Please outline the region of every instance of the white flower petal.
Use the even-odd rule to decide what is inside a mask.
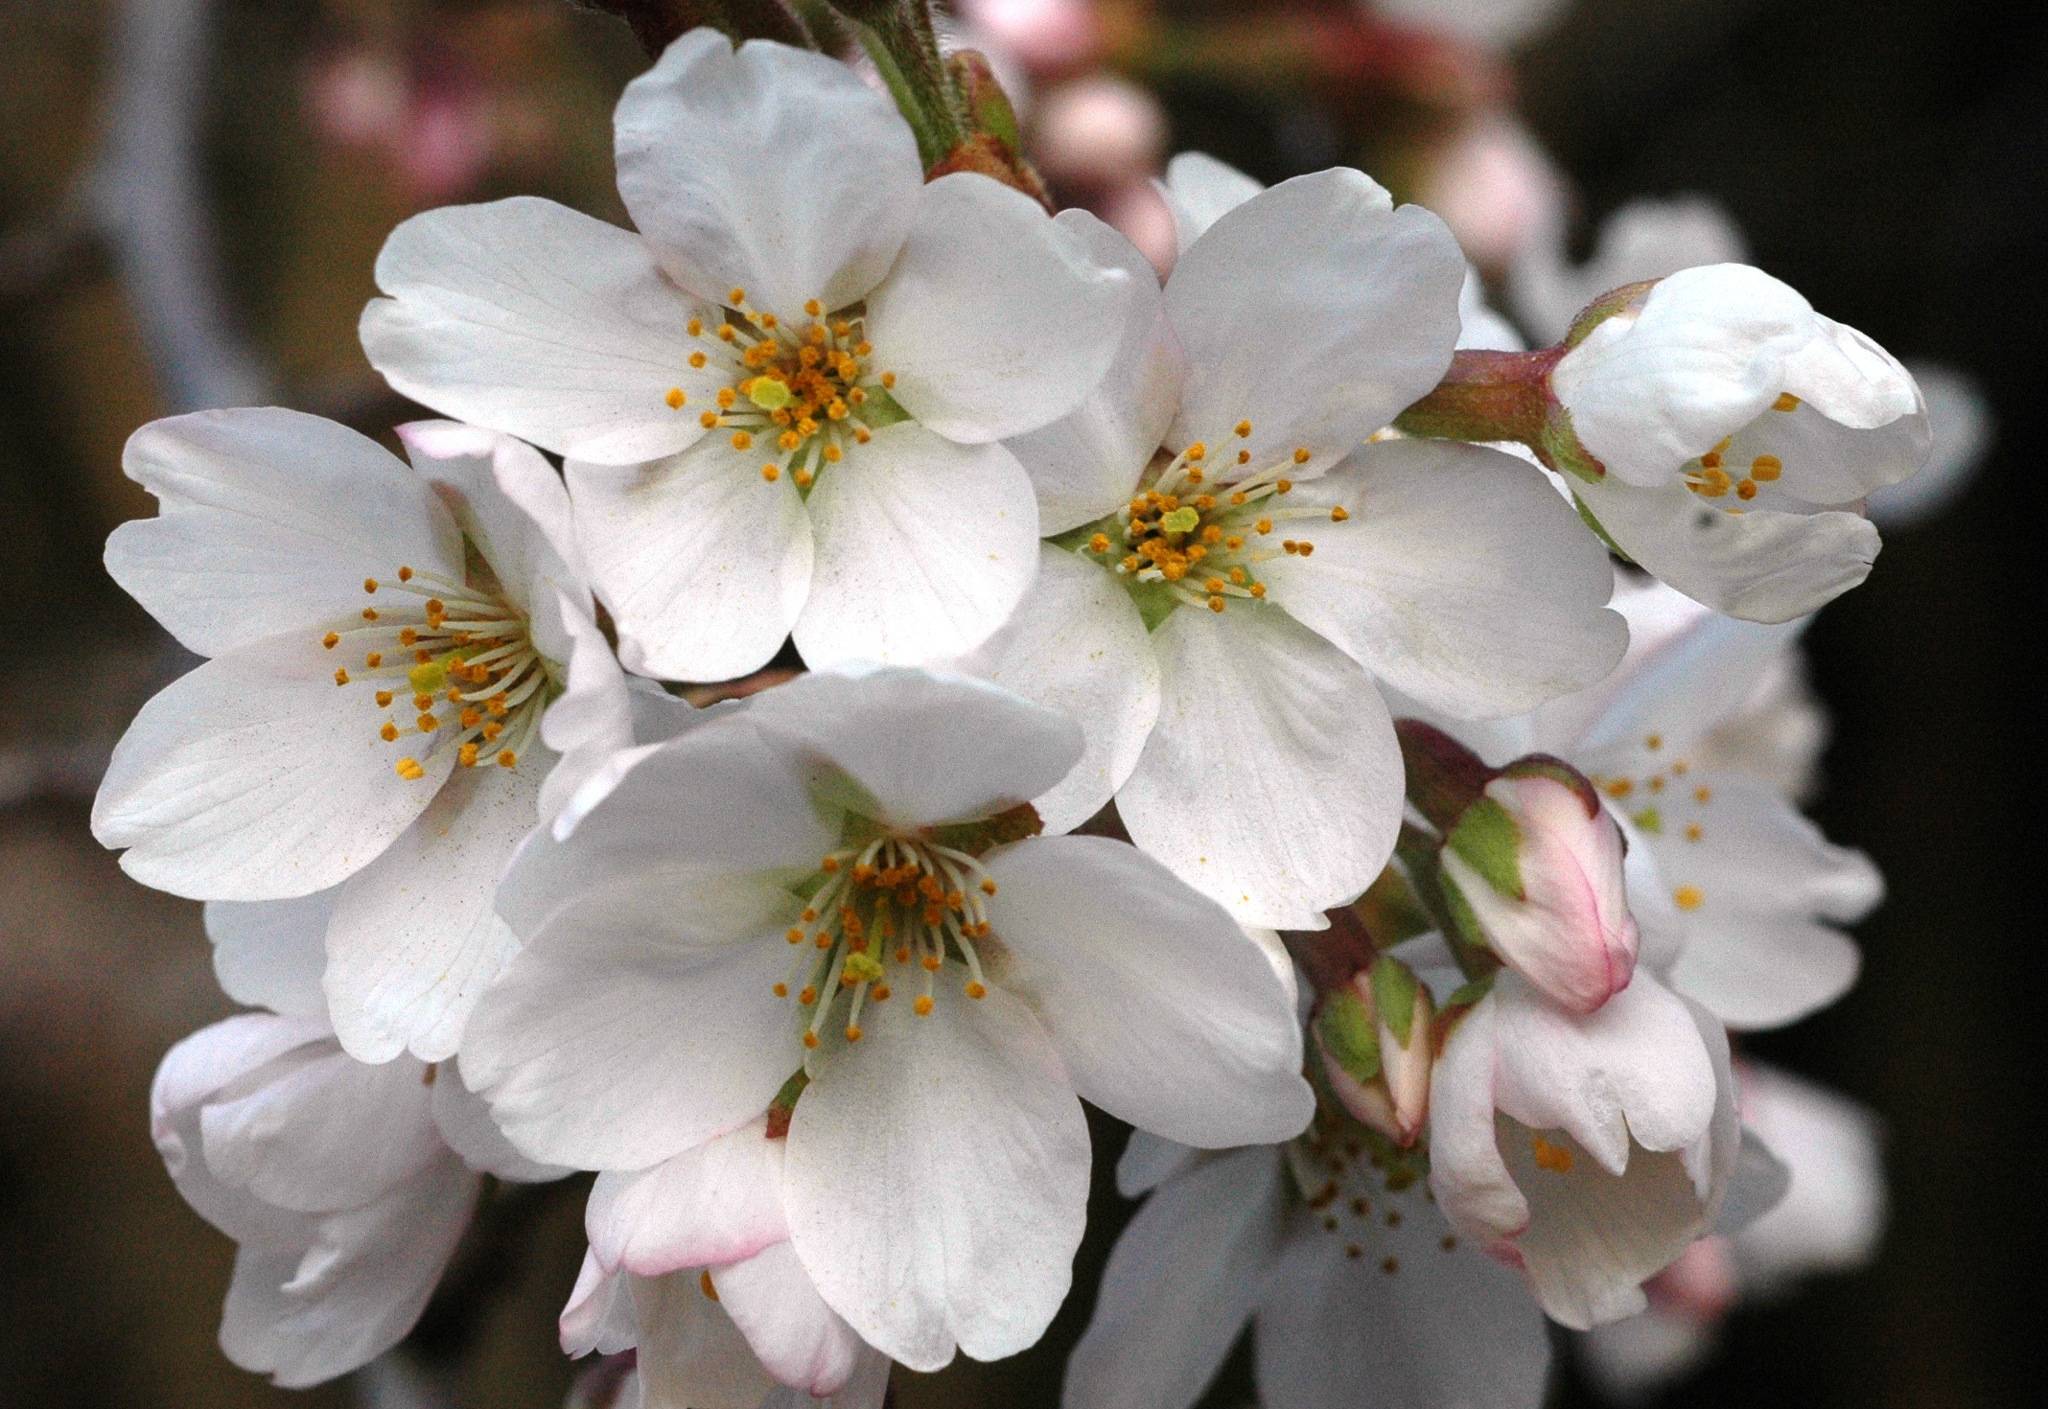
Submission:
[[[170,1048],[153,1078],[150,1099],[151,1136],[178,1191],[203,1219],[239,1242],[288,1240],[298,1235],[299,1217],[261,1201],[244,1186],[226,1183],[213,1172],[204,1155],[201,1123],[207,1102],[219,1092],[246,1080],[273,1062],[330,1039],[324,1019],[279,1017],[263,1013],[240,1014],[197,1031]]]
[[[1075,410],[1050,425],[1007,439],[1006,443],[1031,476],[1039,503],[1041,535],[1052,536],[1105,516],[1127,499],[1165,436],[1177,410],[1184,363],[1165,316],[1158,279],[1147,260],[1119,232],[1082,210],[1062,210],[1055,222],[1082,235],[1099,264],[1126,271],[1133,292],[1118,348],[1100,383]]]
[[[1878,1122],[1871,1112],[1833,1093],[1780,1070],[1751,1063],[1743,1068],[1741,1099],[1745,1120],[1767,1139],[1792,1172],[1787,1196],[1734,1239],[1733,1250],[1747,1287],[1768,1295],[1796,1276],[1824,1270],[1845,1270],[1865,1265],[1875,1251],[1885,1220],[1886,1191]]]
[[[1081,723],[1086,743],[1080,760],[1057,784],[1034,800],[1047,834],[1068,832],[1101,810],[1134,769],[1160,709],[1160,670],[1142,619],[1126,590],[1112,574],[1072,553],[1042,543],[1037,578],[1007,625],[958,665],[965,673],[974,674]]]
[[[751,1121],[644,1170],[600,1174],[592,1188],[585,1219],[593,1253],[604,1267],[650,1277],[688,1268],[719,1267],[746,1259],[789,1237],[781,1199],[783,1140],[767,1137],[765,1117]]]
[[[1164,182],[1158,183],[1174,220],[1178,249],[1183,252],[1196,242],[1220,217],[1261,193],[1265,188],[1253,178],[1206,153],[1191,151],[1177,154],[1168,161]]]
[[[559,1333],[563,1352],[575,1359],[590,1354],[615,1355],[634,1348],[638,1338],[632,1295],[632,1279],[629,1273],[606,1273],[593,1252],[586,1251],[573,1290],[559,1317]]]
[[[468,1222],[477,1192],[477,1180],[450,1156],[385,1199],[358,1210],[308,1219],[302,1241],[283,1246],[253,1242],[239,1249],[219,1335],[223,1351],[239,1367],[270,1375],[279,1386],[302,1389],[360,1367],[398,1342],[416,1322]]]
[[[1040,795],[1071,768],[1081,752],[1081,734],[1071,719],[980,680],[899,667],[810,672],[748,702],[748,715],[766,738],[811,763],[820,787],[831,788],[835,774],[854,782],[876,819],[904,828],[983,819]]]
[[[453,748],[422,757],[424,776],[408,781],[393,772],[402,747],[383,742],[368,687],[335,685],[336,657],[309,631],[255,641],[205,663],[149,700],[117,744],[93,807],[92,833],[105,847],[126,849],[122,868],[147,885],[196,898],[247,900],[291,898],[329,887],[367,865],[427,807],[455,761]]]
[[[720,385],[712,373],[690,369],[688,321],[702,306],[667,281],[645,243],[632,233],[537,197],[517,197],[488,204],[446,207],[412,217],[391,233],[377,259],[376,281],[387,297],[371,301],[362,315],[360,334],[368,359],[397,391],[451,417],[521,437],[550,451],[610,463],[629,463],[677,453],[704,434],[696,415]],[[667,404],[674,387],[688,397],[682,408]]]
[[[986,907],[996,940],[1008,951],[995,980],[1033,1003],[1080,1095],[1123,1120],[1182,1143],[1212,1148],[1281,1141],[1298,1134],[1313,1112],[1313,1096],[1301,1074],[1302,1042],[1292,999],[1261,949],[1223,911],[1131,845],[1101,837],[1056,837],[1030,840],[993,851],[984,863],[999,888]]]
[[[559,815],[577,791],[619,753],[635,744],[636,712],[652,712],[678,728],[695,721],[696,713],[688,705],[624,674],[603,632],[586,607],[579,607],[561,592],[552,592],[537,605],[536,619],[547,619],[568,644],[564,691],[547,705],[540,725],[540,741],[558,758],[541,783],[537,806],[540,819],[550,821]],[[673,734],[650,735],[650,742]]]
[[[326,1020],[327,1008],[321,980],[325,965],[325,936],[337,892],[330,890],[299,899],[264,902],[209,902],[204,909],[204,926],[213,946],[213,967],[224,992],[238,1003],[266,1008],[281,1015]]]
[[[1280,1162],[1272,1148],[1247,1148],[1211,1158],[1156,1190],[1128,1225],[1112,1251],[1088,1329],[1069,1360],[1062,1402],[1070,1409],[1186,1409],[1195,1402],[1223,1362],[1266,1287],[1270,1271],[1281,1250],[1286,1208]]]
[[[1263,1403],[1302,1409],[1408,1409],[1412,1406],[1454,1405],[1464,1409],[1533,1409],[1542,1402],[1550,1354],[1543,1316],[1516,1277],[1469,1244],[1446,1246],[1444,1218],[1419,1195],[1375,1194],[1375,1216],[1331,1232],[1305,1210],[1296,1212],[1292,1237],[1255,1319],[1255,1369]]]
[[[109,539],[105,558],[109,574],[190,650],[215,656],[283,631],[317,629],[357,613],[365,576],[388,576],[401,565],[460,575],[463,549],[454,524],[424,481],[372,440],[329,420],[275,407],[202,412],[153,422],[133,434],[124,452],[123,471],[160,500],[158,517],[123,523]]]
[[[1850,938],[1824,924],[1797,917],[1768,918],[1738,914],[1716,923],[1693,926],[1685,948],[1668,974],[1674,988],[1703,1005],[1733,1030],[1750,1031],[1785,1026],[1832,1004],[1852,988],[1861,968],[1860,952]]]
[[[588,576],[575,535],[570,500],[561,475],[532,447],[505,434],[447,421],[428,421],[403,424],[396,431],[417,471],[432,484],[465,535],[486,560],[513,605],[532,616],[544,596],[570,594],[589,610]],[[559,660],[562,642],[537,642],[544,654]]]
[[[433,1071],[431,1112],[443,1140],[472,1169],[506,1181],[525,1183],[550,1182],[573,1172],[566,1167],[530,1160],[510,1144],[491,1116],[485,1100],[468,1089],[453,1061]]]
[[[755,933],[777,906],[791,903],[773,873],[813,867],[837,839],[837,817],[828,818],[815,804],[801,763],[781,741],[764,739],[747,709],[729,707],[709,711],[690,728],[664,744],[627,751],[620,771],[608,767],[588,782],[549,832],[536,833],[524,842],[499,887],[497,909],[523,938],[537,934],[559,907],[611,887],[670,887],[669,902],[685,912],[695,933],[734,940]]]
[[[1135,1200],[1185,1171],[1207,1156],[1202,1152],[1135,1128],[1131,1133],[1116,1168],[1116,1185],[1119,1193],[1128,1200]]]
[[[908,1000],[869,1005],[866,1041],[834,1051],[796,1105],[785,1160],[785,1194],[795,1248],[827,1303],[875,1347],[913,1369],[933,1371],[953,1359],[956,1346],[977,1359],[997,1359],[1035,1343],[1065,1296],[1085,1216],[1089,1160],[1086,1122],[1049,1039],[1022,1003],[995,987],[979,1002],[946,992],[929,1017],[916,1018]]]
[[[1298,446],[1312,451],[1303,475],[1328,467],[1436,385],[1450,361],[1460,326],[1459,295],[1467,266],[1453,236],[1436,216],[1413,205],[1394,210],[1386,192],[1359,172],[1338,168],[1296,178],[1263,192],[1222,217],[1182,255],[1164,289],[1167,315],[1188,359],[1181,409],[1168,438],[1173,449],[1197,440],[1220,444],[1242,418],[1252,421],[1252,434],[1240,444],[1259,466],[1287,459]]]
[[[1678,1151],[1692,1145],[1707,1132],[1717,1105],[1714,1067],[1687,1004],[1640,969],[1630,984],[1592,1014],[1570,1014],[1551,1005],[1521,979],[1503,974],[1495,985],[1498,1029],[1494,1099],[1499,1110],[1534,1131],[1565,1131],[1605,1169],[1618,1175],[1630,1160],[1630,1143],[1649,1151]]]
[[[797,649],[814,669],[853,659],[913,665],[955,656],[981,644],[1009,618],[1037,571],[1038,511],[1028,475],[1002,445],[957,445],[907,421],[882,428],[838,465],[826,467],[807,501],[817,541],[810,595],[792,629]]]
[[[517,948],[517,939],[493,908],[498,881],[518,842],[535,824],[541,774],[551,760],[535,750],[514,769],[486,766],[457,770],[424,813],[373,862],[341,886],[327,935],[325,989],[337,1034],[347,1050],[361,1061],[382,1062],[407,1049],[427,1061],[443,1060],[457,1051],[469,1013]]]
[[[641,1409],[757,1409],[775,1386],[730,1318],[702,1294],[698,1278],[685,1272],[654,1279],[632,1278],[630,1283],[639,1331],[636,1362],[642,1390]]]
[[[1118,808],[1134,841],[1244,922],[1288,929],[1321,929],[1324,911],[1361,894],[1389,857],[1399,826],[1403,796],[1402,767],[1389,716],[1369,677],[1349,657],[1272,605],[1234,602],[1223,614],[1179,608],[1152,635],[1162,668],[1162,710],[1137,767],[1118,794]]]
[[[1133,272],[1123,259],[1098,262],[1095,243],[1073,222],[1057,222],[1029,197],[984,175],[957,172],[924,185],[908,237],[889,277],[868,298],[867,329],[876,368],[896,374],[892,395],[924,427],[950,440],[979,444],[1036,429],[1070,413],[1101,383],[1121,340],[1132,298]]]
[[[776,653],[796,621],[813,579],[813,534],[803,501],[789,475],[764,481],[760,452],[738,450],[723,436],[714,436],[679,456],[635,466],[595,465],[572,459],[566,467],[577,527],[597,593],[618,622],[621,658],[630,670],[666,679],[726,679],[757,669]]]
[[[1295,526],[1293,533],[1313,545],[1313,556],[1282,555],[1259,569],[1273,601],[1408,696],[1455,715],[1492,717],[1518,713],[1591,684],[1609,674],[1627,646],[1628,632],[1620,616],[1605,609],[1614,579],[1606,553],[1537,469],[1499,451],[1447,441],[1409,440],[1366,446],[1325,477],[1297,486],[1288,507],[1347,507],[1347,520]]]
[[[619,190],[635,222],[678,283],[707,300],[724,301],[735,286],[746,290],[749,305],[792,319],[811,297],[836,310],[856,301],[880,282],[898,253],[917,207],[922,173],[913,137],[887,99],[829,56],[766,42],[745,43],[738,50],[708,25],[673,42],[653,67],[627,86],[615,115]]]
[[[789,1241],[777,1241],[751,1257],[715,1271],[714,1282],[723,1309],[741,1331],[766,1370],[781,1383],[816,1397],[827,1397],[842,1388],[852,1376],[865,1347],[859,1336],[823,1302]]]
[[[1736,515],[1704,503],[1674,476],[1660,487],[1645,489],[1610,478],[1601,483],[1574,482],[1573,490],[1623,552],[1662,581],[1709,607],[1749,621],[1778,624],[1817,609],[1867,578],[1881,545],[1877,528],[1860,514],[1842,509],[1805,514],[1763,508]]]
[[[790,1003],[770,991],[790,968],[780,930],[733,942],[691,934],[689,906],[661,879],[636,891],[618,887],[565,907],[521,950],[472,1014],[463,1049],[463,1077],[491,1103],[492,1113],[514,1146],[533,1159],[585,1169],[643,1169],[746,1122],[761,1112],[796,1068],[799,1052],[792,1034]]]
[[[276,1207],[312,1213],[348,1210],[378,1199],[421,1173],[446,1151],[430,1113],[430,1092],[418,1062],[403,1061],[374,1066],[356,1061],[333,1046],[322,1043],[266,1070],[253,1088],[233,1087],[205,1106],[200,1123],[205,1160],[215,1177]]]

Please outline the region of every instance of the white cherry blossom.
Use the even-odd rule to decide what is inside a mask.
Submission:
[[[483,1172],[514,1180],[548,1179],[564,1173],[524,1159],[508,1146],[455,1072],[406,1057],[372,1066],[343,1053],[325,1017],[319,970],[332,892],[303,900],[209,906],[217,969],[231,997],[269,1009],[235,1016],[200,1031],[171,1049],[157,1073],[151,1096],[152,1135],[180,1192],[200,1215],[239,1244],[220,1335],[223,1349],[233,1362],[293,1388],[314,1384],[355,1369],[398,1342],[417,1319],[471,1217]]]
[[[160,500],[159,516],[122,525],[107,545],[108,571],[188,648],[211,658],[148,702],[118,745],[94,805],[93,832],[137,879],[183,896],[242,901],[295,897],[338,886],[327,937],[334,1022],[354,1056],[381,1061],[407,1049],[432,1061],[455,1052],[468,1011],[515,943],[490,906],[499,871],[518,839],[611,750],[630,741],[634,698],[596,625],[561,481],[536,452],[510,438],[442,422],[403,427],[411,468],[353,430],[289,410],[253,409],[202,413],[151,423],[130,440],[124,467]]]
[[[1820,315],[1797,292],[1753,267],[1728,264],[1687,269],[1658,281],[1571,345],[1551,372],[1550,387],[1578,444],[1605,472],[1590,480],[1574,476],[1570,487],[1618,547],[1655,576],[1707,605],[1748,620],[1780,622],[1813,610],[1865,578],[1880,546],[1877,531],[1860,512],[1865,496],[1912,474],[1928,460],[1931,444],[1924,400],[1906,368],[1863,334]]]
[[[1069,1364],[1064,1399],[1067,1409],[1186,1409],[1198,1399],[1247,1323],[1252,1327],[1255,1379],[1265,1409],[1395,1409],[1450,1403],[1480,1409],[1533,1409],[1542,1402],[1550,1353],[1541,1315],[1514,1276],[1452,1233],[1412,1172],[1398,1162],[1376,1166],[1358,1131],[1324,1116],[1313,1133],[1285,1147],[1262,1146],[1205,1155],[1136,1133],[1118,1173],[1127,1197],[1150,1194],[1113,1251],[1091,1323]]]
[[[1630,841],[1625,870],[1628,907],[1641,933],[1641,963],[1735,1029],[1770,1028],[1794,1021],[1840,998],[1860,970],[1859,952],[1839,927],[1861,919],[1882,897],[1882,879],[1865,855],[1827,842],[1780,786],[1735,765],[1729,730],[1774,737],[1769,696],[1759,716],[1758,693],[1780,679],[1796,645],[1799,625],[1756,625],[1719,616],[1663,586],[1629,584],[1614,599],[1633,633],[1623,666],[1598,686],[1515,720],[1477,723],[1436,720],[1493,762],[1539,751],[1556,755],[1590,777]],[[1783,752],[1772,746],[1762,766],[1776,773]]]
[[[1029,806],[1075,764],[1081,741],[1073,723],[979,681],[880,669],[807,675],[756,696],[635,757],[613,786],[589,785],[552,834],[536,834],[512,866],[499,904],[526,944],[478,1010],[464,1054],[465,1071],[515,1144],[533,1156],[605,1171],[647,1171],[760,1117],[800,1072],[779,1175],[789,1247],[828,1308],[875,1348],[915,1369],[1012,1353],[1035,1341],[1065,1294],[1084,1213],[1089,1148],[1077,1094],[1142,1127],[1205,1146],[1286,1138],[1311,1109],[1291,994],[1262,943],[1134,848],[1098,837],[1040,837]],[[668,1175],[655,1172],[644,1189],[659,1198]]]
[[[1064,416],[1103,375],[1125,313],[1125,275],[1090,263],[1081,240],[1018,192],[980,175],[956,174],[925,185],[911,134],[884,97],[830,57],[756,40],[735,50],[715,29],[688,32],[624,93],[616,116],[619,187],[638,234],[533,198],[431,211],[400,226],[386,245],[361,333],[371,360],[400,391],[447,413],[512,433],[565,456],[578,527],[629,669],[667,678],[724,679],[762,666],[790,633],[812,665],[849,657],[914,662],[972,648],[1007,617],[1035,573],[1036,515],[1027,477],[999,440]]]
[[[1350,170],[1326,170],[1261,192],[1214,161],[1177,160],[1168,177],[1187,245],[1162,292],[1141,277],[1142,258],[1118,236],[1080,212],[1060,216],[1139,285],[1132,321],[1102,387],[1071,417],[1009,443],[1033,474],[1047,543],[1037,586],[968,668],[1083,719],[1089,744],[1082,766],[1040,805],[1056,825],[1077,824],[1114,795],[1132,839],[1246,923],[1305,929],[1365,888],[1390,852],[1401,814],[1400,761],[1376,680],[1466,714],[1513,713],[1596,680],[1620,657],[1625,630],[1603,607],[1612,583],[1603,555],[1536,468],[1490,450],[1447,442],[1363,443],[1438,380],[1459,334],[1465,263],[1439,221]]]
[[[1595,1329],[1579,1341],[1580,1357],[1597,1383],[1619,1396],[1634,1397],[1691,1367],[1712,1350],[1722,1321],[1737,1305],[1781,1297],[1805,1276],[1862,1268],[1872,1258],[1884,1223],[1886,1199],[1877,1122],[1870,1112],[1840,1096],[1780,1070],[1748,1062],[1739,1068],[1743,1124],[1762,1138],[1790,1173],[1784,1198],[1740,1230],[1704,1239],[1650,1285],[1650,1307],[1642,1315]]]
[[[1556,1007],[1512,970],[1503,970],[1480,1001],[1455,1022],[1433,1077],[1429,1148],[1430,1189],[1454,1228],[1524,1274],[1542,1310],[1565,1326],[1582,1329],[1633,1314],[1646,1305],[1641,1287],[1713,1225],[1741,1146],[1727,1038],[1717,1021],[1643,971],[1595,1012],[1581,1015]]]

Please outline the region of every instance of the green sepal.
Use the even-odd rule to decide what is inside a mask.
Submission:
[[[1316,1017],[1317,1038],[1322,1049],[1350,1077],[1362,1084],[1371,1082],[1380,1075],[1382,1063],[1376,1022],[1368,1004],[1347,986],[1324,995]]]
[[[1491,991],[1496,975],[1488,974],[1472,980],[1461,986],[1447,997],[1444,1004],[1445,1013],[1470,1008],[1486,997]]]
[[[1583,446],[1575,432],[1569,410],[1553,400],[1547,405],[1539,434],[1532,446],[1546,465],[1553,469],[1588,483],[1602,483],[1606,476],[1606,467]]]
[[[1376,943],[1383,948],[1399,944],[1435,929],[1437,924],[1407,878],[1398,869],[1387,867],[1352,907]]]
[[[1027,802],[1017,804],[989,817],[969,822],[938,825],[925,829],[925,835],[941,845],[978,857],[997,846],[1034,837],[1043,831],[1043,821],[1033,805]]]
[[[1631,555],[1618,544],[1581,496],[1574,494],[1573,499],[1581,519],[1609,551],[1624,562],[1633,565],[1635,561]]]
[[[1526,898],[1526,891],[1519,873],[1520,828],[1503,806],[1490,797],[1482,796],[1469,807],[1446,839],[1446,846],[1473,868],[1494,890],[1506,898],[1519,901]]]
[[[1403,962],[1383,955],[1371,969],[1371,989],[1380,1020],[1404,1049],[1410,1044],[1420,986],[1416,976]]]

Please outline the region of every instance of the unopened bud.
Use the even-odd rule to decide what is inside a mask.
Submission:
[[[1405,964],[1384,955],[1345,985],[1323,994],[1313,1029],[1330,1089],[1352,1117],[1404,1147],[1414,1143],[1427,1121],[1434,1013],[1429,993]]]
[[[1451,831],[1440,854],[1442,888],[1453,919],[1469,943],[1483,945],[1557,1003],[1576,1012],[1593,1012],[1630,982],[1638,952],[1638,930],[1626,904],[1621,833],[1585,777],[1553,758],[1533,757],[1511,765],[1492,780]]]

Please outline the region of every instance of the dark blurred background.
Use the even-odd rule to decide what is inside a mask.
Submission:
[[[1811,635],[1815,682],[1837,721],[1817,815],[1834,838],[1869,849],[1890,879],[1891,899],[1862,930],[1866,976],[1845,1003],[1750,1050],[1838,1087],[1880,1111],[1888,1127],[1891,1226],[1875,1266],[1734,1317],[1715,1361],[1658,1403],[1929,1406],[2017,1404],[2041,1313],[2029,1311],[2041,1229],[2035,1014],[2034,763],[2019,722],[2041,593],[2039,539],[2021,505],[2034,460],[2048,119],[2048,21],[2037,8],[1920,0],[1578,0],[1507,62],[1400,49],[1378,34],[1334,74],[1288,59],[1293,25],[1330,5],[1103,4],[1109,42],[1094,56],[1162,97],[1172,147],[1206,147],[1267,179],[1346,160],[1413,194],[1475,93],[1513,104],[1576,189],[1581,230],[1632,196],[1706,193],[1734,213],[1759,263],[1901,355],[1966,369],[1987,394],[1999,432],[1979,475],[1941,516],[1893,532],[1871,581],[1825,613]],[[119,472],[122,439],[151,416],[207,405],[276,401],[337,416],[376,434],[409,413],[371,378],[353,334],[382,236],[412,209],[529,190],[612,217],[608,107],[644,59],[622,26],[550,0],[0,0],[0,629],[8,648],[0,670],[0,1403],[59,1408],[273,1404],[294,1398],[228,1366],[212,1343],[232,1249],[179,1203],[146,1136],[148,1078],[172,1041],[229,1010],[212,983],[197,907],[130,884],[85,831],[91,792],[111,742],[140,702],[187,664],[99,569],[105,533],[152,506]],[[418,1358],[453,1370],[460,1404],[556,1406],[567,1385],[551,1325],[580,1253],[573,1187],[509,1213],[510,1249],[474,1249],[460,1304],[429,1314]],[[1102,1187],[1071,1303],[1041,1347],[1013,1363],[898,1379],[902,1406],[1047,1406],[1124,1207]],[[1083,150],[1067,197],[1101,202]],[[1202,58],[1205,25],[1233,33],[1219,60]],[[1567,1369],[1559,1402],[1596,1402]],[[327,1387],[300,1402],[350,1404],[349,1387]],[[1105,1167],[1122,1134],[1098,1120]]]

